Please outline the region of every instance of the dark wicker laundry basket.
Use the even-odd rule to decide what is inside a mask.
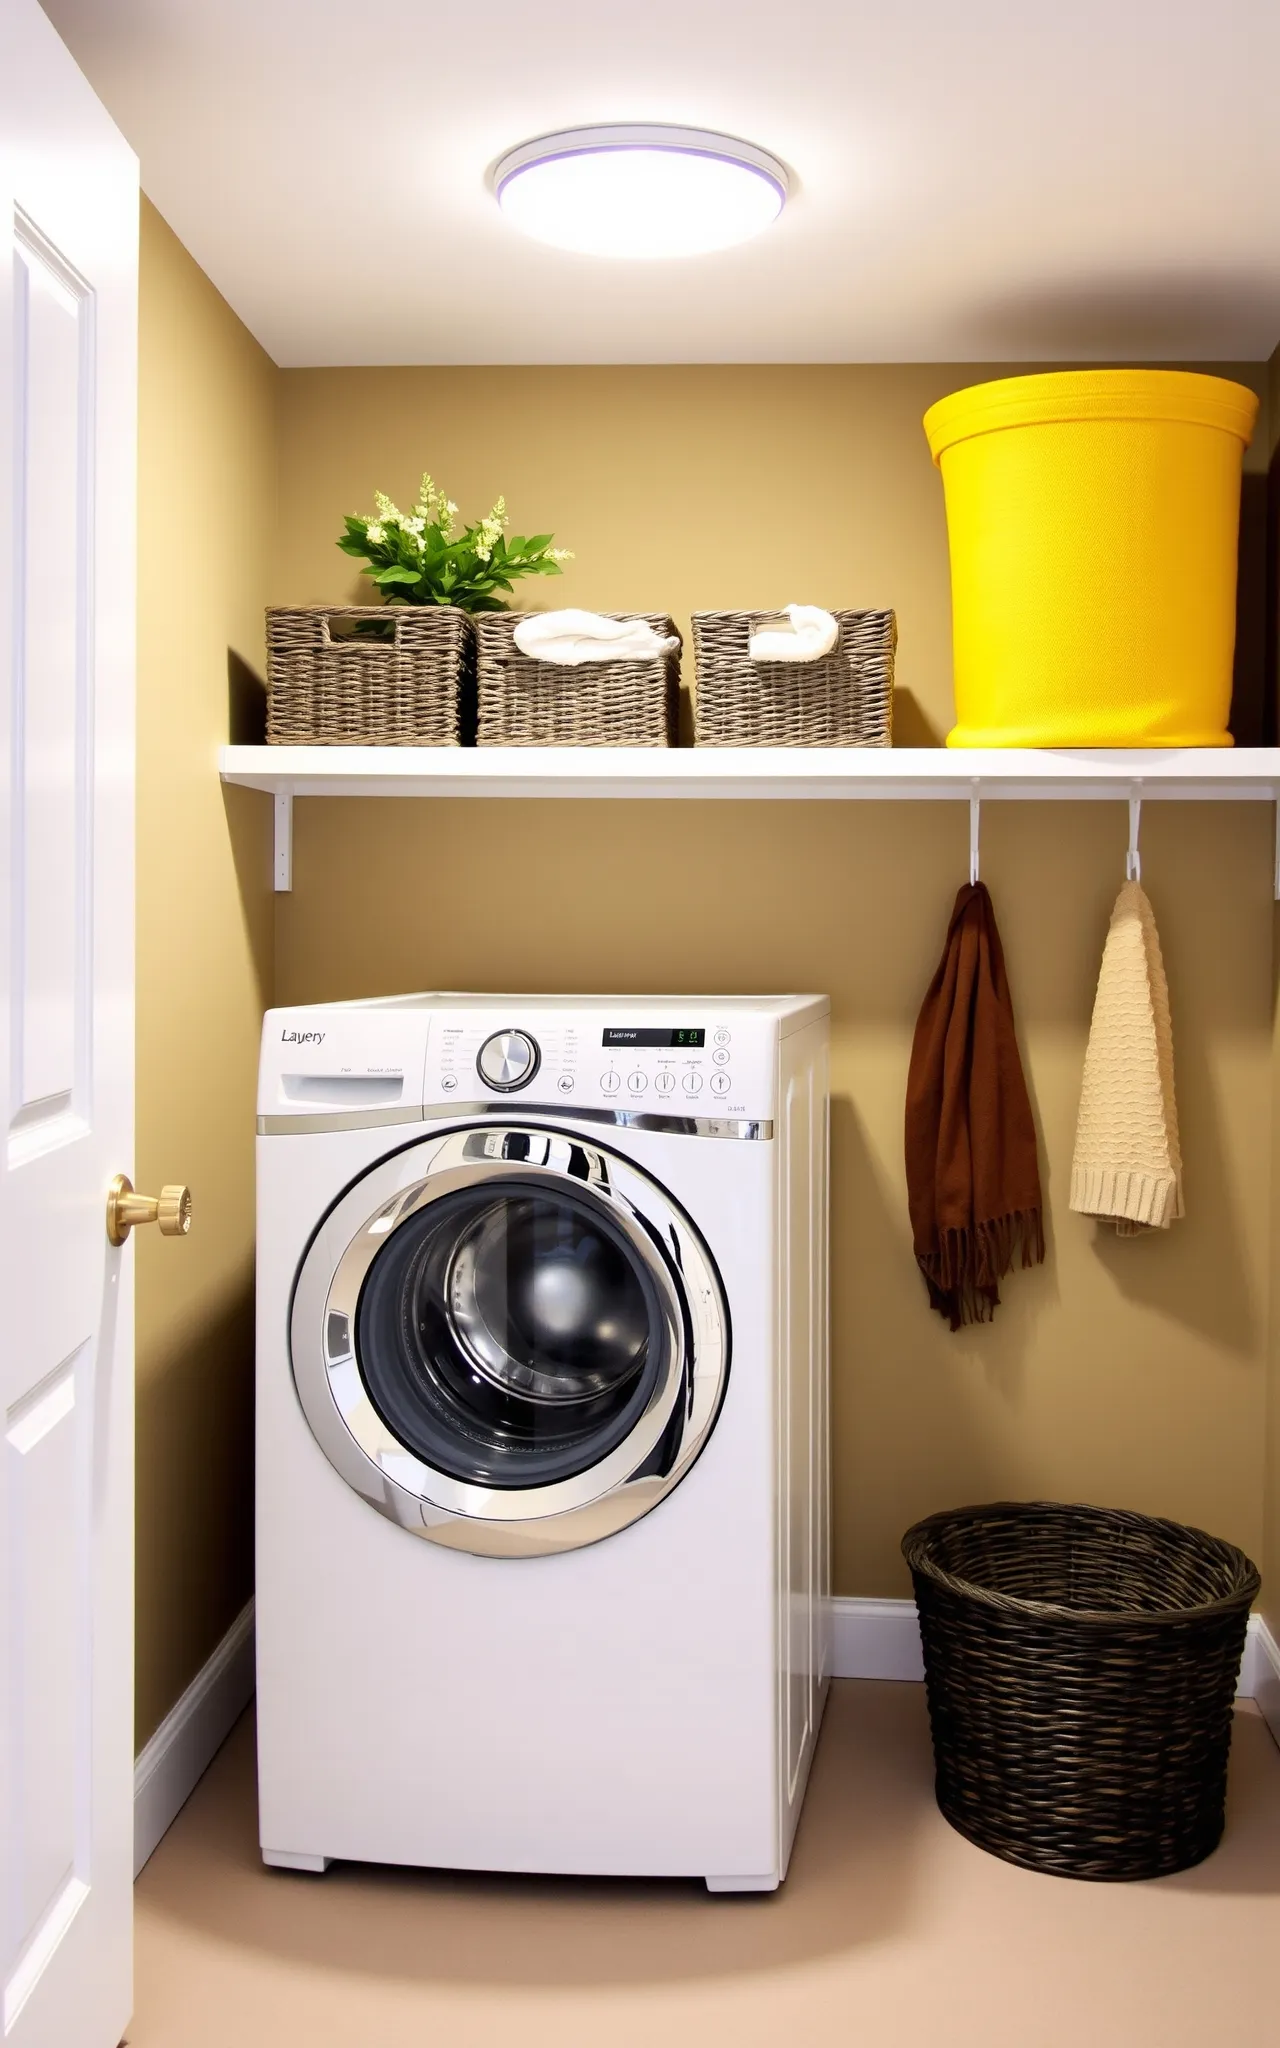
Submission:
[[[1233,1703],[1250,1607],[1261,1583],[1255,1566],[1239,1550],[1194,1528],[1133,1513],[1047,1503],[999,1503],[934,1515],[908,1530],[901,1547],[911,1569],[921,1624],[939,1808],[960,1833],[1005,1860],[1041,1871],[1093,1880],[1132,1880],[1164,1875],[1198,1863],[1214,1849],[1222,1834]]]
[[[692,616],[696,666],[695,743],[701,746],[888,747],[892,742],[892,708],[897,627],[894,611],[845,611],[834,612],[840,635],[830,654],[810,662],[752,661],[748,650],[752,631],[776,615],[766,612],[701,612]]]
[[[676,744],[680,669],[680,635],[667,615],[605,615],[616,618],[643,616],[656,632],[678,643],[671,653],[650,658],[558,664],[527,657],[515,646],[514,631],[524,614],[508,612],[477,616],[477,743],[481,746],[589,746],[668,747]]]
[[[474,634],[470,616],[458,608],[436,606],[274,608],[267,611],[268,742],[276,745],[459,745],[468,736],[469,706],[474,694]],[[369,637],[330,629],[375,623],[383,637]]]

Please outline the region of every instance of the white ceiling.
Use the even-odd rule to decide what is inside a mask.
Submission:
[[[1263,358],[1280,339],[1280,7],[1275,0],[697,0],[161,0],[45,0],[46,9],[141,157],[144,188],[241,317],[280,364]],[[785,159],[799,186],[780,223],[755,244],[681,263],[614,265],[525,242],[501,217],[485,183],[487,167],[508,147],[549,128],[623,120],[681,122],[741,134]]]

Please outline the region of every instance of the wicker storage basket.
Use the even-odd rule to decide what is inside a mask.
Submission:
[[[523,613],[480,614],[476,619],[478,720],[477,743],[481,746],[607,746],[668,747],[676,742],[680,664],[679,646],[668,656],[642,660],[588,662],[573,666],[544,662],[524,656],[514,644],[514,631]],[[671,619],[663,615],[614,615],[618,617],[643,616],[659,635],[679,637]]]
[[[909,1529],[901,1546],[912,1572],[921,1624],[939,1808],[958,1832],[1007,1861],[1049,1873],[1098,1880],[1148,1879],[1192,1866],[1213,1851],[1222,1833],[1233,1702],[1250,1606],[1259,1588],[1259,1572],[1239,1550],[1196,1529],[1138,1514],[1048,1503],[1001,1503],[935,1515]]]
[[[696,668],[695,743],[704,746],[847,746],[886,747],[892,744],[892,707],[896,618],[892,611],[838,611],[839,640],[830,654],[812,662],[753,662],[747,649],[753,628],[777,615],[769,612],[704,612],[693,615]]]
[[[268,740],[271,744],[316,745],[461,745],[467,697],[474,681],[474,638],[470,615],[449,606],[381,606],[369,607],[317,607],[267,610]],[[375,620],[395,626],[392,639],[332,635],[329,622]]]

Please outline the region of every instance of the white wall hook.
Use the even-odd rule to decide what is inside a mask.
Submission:
[[[1142,800],[1136,786],[1129,796],[1129,835],[1126,859],[1126,880],[1136,882],[1141,882],[1141,861],[1139,841]]]
[[[969,881],[971,886],[977,884],[980,878],[980,821],[981,801],[978,782],[973,782],[969,805]]]

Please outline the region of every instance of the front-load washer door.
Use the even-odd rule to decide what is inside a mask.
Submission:
[[[715,1425],[730,1363],[727,1310],[711,1255],[690,1221],[663,1189],[630,1161],[574,1135],[525,1124],[486,1125],[437,1135],[385,1159],[348,1189],[318,1230],[300,1267],[291,1313],[291,1362],[301,1404],[319,1445],[341,1476],[375,1508],[413,1533],[468,1551],[509,1556],[575,1548],[611,1534],[650,1510],[686,1473]]]

